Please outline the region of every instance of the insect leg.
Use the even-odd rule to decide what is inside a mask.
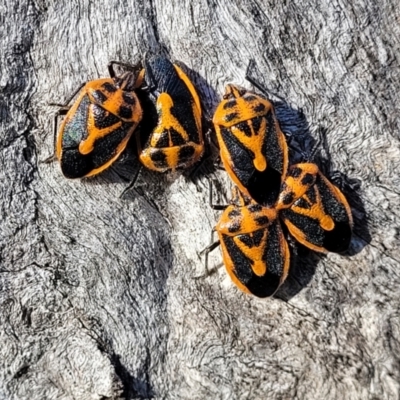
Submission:
[[[204,264],[205,273],[203,275],[197,276],[196,275],[195,279],[206,277],[211,274],[210,273],[208,266],[208,261],[209,253],[211,252],[220,245],[220,240],[214,241],[214,236],[215,228],[213,228],[211,232],[211,235],[210,244],[199,253],[200,257],[201,256],[205,255],[205,259]]]
[[[63,104],[55,103],[49,103],[50,106],[54,106],[58,107],[62,109],[69,109],[69,105],[74,97],[77,95],[86,84],[87,83],[82,83],[70,96],[67,101]]]
[[[120,198],[124,197],[124,196],[127,192],[133,188],[137,180],[142,169],[142,165],[141,167],[140,165],[133,177],[131,181],[128,186],[124,189],[120,196]]]
[[[133,65],[126,63],[121,62],[112,60],[114,61],[110,61],[107,67],[109,72],[110,77],[113,78],[117,76],[114,66],[119,66],[125,69],[134,72],[136,72],[143,67],[141,66],[140,62],[138,65]]]
[[[205,273],[206,277],[210,272],[208,266],[208,259],[209,253],[219,246],[220,245],[220,241],[218,239],[217,241],[211,244],[205,249],[203,251],[205,255],[205,263],[204,265],[205,269]]]
[[[212,209],[217,210],[223,211],[224,210],[228,207],[228,205],[214,204],[213,201],[213,187],[212,182],[213,181],[209,180],[209,204]]]
[[[65,116],[69,110],[69,106],[68,108],[64,106],[62,107],[64,108],[59,109],[57,113],[55,114],[53,122],[53,132],[54,150],[53,154],[44,160],[40,161],[40,163],[50,163],[56,160],[56,144],[58,125],[59,117],[61,116]]]
[[[245,79],[258,89],[268,98],[272,95],[276,97],[285,103],[285,102],[284,98],[277,94],[264,87],[257,79],[251,76],[250,70],[255,68],[255,61],[251,58],[247,67],[246,72]]]

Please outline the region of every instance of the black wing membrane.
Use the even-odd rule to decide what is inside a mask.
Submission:
[[[343,203],[336,192],[332,189],[332,185],[320,174],[318,174],[316,184],[326,213],[333,219],[335,226],[332,231],[325,232],[324,246],[328,251],[341,252],[346,251],[350,244],[352,233],[352,219]]]
[[[170,60],[164,57],[153,57],[145,62],[145,81],[151,91],[156,90],[158,94],[164,92],[176,96],[184,96],[187,90],[186,86],[181,81],[178,76],[174,66]]]

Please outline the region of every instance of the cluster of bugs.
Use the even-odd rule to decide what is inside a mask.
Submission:
[[[343,252],[349,247],[353,223],[350,207],[342,192],[323,175],[316,164],[307,162],[290,165],[287,140],[279,125],[272,103],[263,96],[229,84],[212,120],[218,141],[222,164],[234,184],[230,205],[216,207],[224,210],[215,228],[220,239],[206,248],[206,265],[209,252],[220,245],[226,270],[239,289],[259,297],[272,296],[287,277],[291,263],[291,253],[287,238],[293,237],[301,244],[317,252]],[[56,156],[60,163],[63,174],[68,178],[81,178],[95,175],[109,167],[123,152],[135,131],[138,158],[144,167],[159,172],[174,171],[191,167],[200,160],[204,152],[201,102],[194,86],[182,69],[164,56],[157,55],[145,60],[142,67],[131,68],[118,77],[114,70],[115,61],[109,65],[110,78],[94,80],[84,84],[71,108],[60,111],[66,116],[61,123],[56,142]],[[134,184],[137,174],[129,186]]]
[[[289,234],[304,246],[318,252],[344,252],[350,244],[353,222],[350,208],[343,193],[323,175],[316,164],[308,162],[289,165],[288,147],[285,136],[279,126],[272,103],[262,96],[232,85],[228,85],[223,99],[216,109],[213,120],[220,149],[220,155],[224,168],[235,185],[230,206],[216,208],[225,210],[215,228],[220,240],[211,244],[205,251],[208,255],[217,245],[221,245],[224,263],[232,280],[241,290],[259,297],[267,297],[273,295],[288,276],[291,254],[287,239]]]
[[[65,107],[58,113],[54,126],[56,136],[58,115],[65,115],[60,127],[56,142],[56,157],[59,161],[63,175],[71,179],[93,176],[110,167],[120,156],[126,148],[131,137],[136,130],[141,131],[136,136],[136,145],[139,159],[142,165],[149,169],[160,172],[173,171],[190,167],[202,157],[204,150],[204,138],[202,128],[200,98],[188,77],[178,65],[174,64],[166,57],[159,56],[145,60],[143,68],[131,68],[120,76],[115,75],[114,65],[121,63],[112,62],[109,66],[110,78],[100,79],[88,82],[82,87],[72,107]]]

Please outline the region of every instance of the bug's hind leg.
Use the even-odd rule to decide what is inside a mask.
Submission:
[[[54,146],[54,150],[53,154],[44,160],[40,161],[40,163],[50,163],[57,160],[56,151],[56,147],[57,131],[59,119],[61,116],[65,116],[69,110],[69,107],[63,106],[62,106],[55,115],[54,117],[53,124],[53,134]]]
[[[214,272],[219,268],[219,266],[213,267],[211,271],[209,268],[209,261],[208,263],[209,254],[216,248],[220,245],[220,240],[214,241],[214,236],[215,228],[213,228],[211,232],[211,236],[210,243],[207,247],[200,251],[199,254],[200,257],[204,255],[205,255],[204,264],[204,274],[194,277],[194,279],[197,279],[204,278],[210,275]]]

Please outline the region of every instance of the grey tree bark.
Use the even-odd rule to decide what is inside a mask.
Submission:
[[[163,0],[118,2],[100,1],[0,0],[0,222],[0,399],[164,399],[398,399],[400,390],[399,249],[399,191],[400,15],[395,0],[315,1],[230,0],[170,1]],[[107,75],[107,64],[111,59],[135,64],[148,50],[155,51],[161,42],[173,56],[195,72],[207,116],[211,116],[226,83],[235,82],[251,89],[244,77],[249,58],[256,61],[259,79],[271,91],[286,101],[275,97],[279,121],[293,142],[305,142],[323,129],[332,169],[342,171],[349,182],[359,180],[361,187],[345,186],[355,218],[354,236],[349,254],[320,256],[300,250],[299,261],[284,287],[274,298],[262,300],[240,293],[230,281],[224,268],[215,268],[210,276],[195,279],[204,273],[204,262],[198,254],[206,245],[219,215],[208,206],[208,175],[217,185],[216,202],[229,200],[230,184],[224,172],[213,170],[210,159],[194,184],[185,174],[173,178],[143,170],[137,185],[141,194],[118,198],[126,184],[113,169],[92,179],[73,181],[64,179],[57,164],[39,163],[53,152],[52,120],[57,109],[49,103],[63,103],[81,83]],[[214,266],[222,261],[217,249],[209,262]]]

